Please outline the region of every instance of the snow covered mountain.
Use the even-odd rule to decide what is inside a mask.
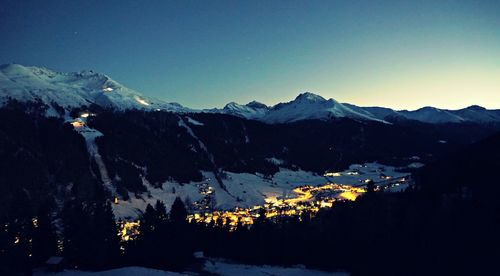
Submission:
[[[137,109],[150,110],[163,110],[181,113],[192,112],[221,113],[248,119],[261,121],[269,124],[294,122],[302,120],[328,120],[336,118],[348,118],[360,121],[397,122],[411,120],[434,124],[439,123],[463,123],[467,122],[482,123],[500,123],[500,110],[488,110],[479,106],[472,106],[458,110],[449,110],[427,107],[412,111],[403,110],[399,111],[382,107],[361,107],[346,103],[340,103],[333,99],[326,99],[318,95],[308,92],[300,94],[292,101],[271,106],[254,101],[244,105],[231,102],[221,109],[214,109],[196,110],[187,108],[175,103],[170,103],[143,95],[118,83],[106,75],[89,70],[69,73],[56,72],[45,68],[24,66],[17,64],[0,65],[0,106],[13,99],[23,102],[40,102],[48,107],[46,114],[50,116],[58,116],[58,106],[67,111],[77,108],[94,104],[103,108],[109,108],[117,110]]]
[[[55,113],[54,106],[58,105],[66,110],[94,104],[104,108],[112,108],[117,110],[134,109],[140,109],[153,110],[158,109],[172,111],[186,111],[189,110],[175,103],[168,103],[149,97],[144,96],[138,92],[124,86],[103,74],[96,73],[90,70],[70,73],[63,73],[57,72],[44,68],[23,66],[18,64],[8,64],[4,65],[0,65],[0,106],[10,99],[26,102],[30,101],[43,103],[50,107],[47,114]]]
[[[409,119],[425,122],[432,123],[460,123],[466,121],[465,119],[452,113],[452,112],[428,106],[429,107],[424,107],[414,111],[399,111],[399,113]]]
[[[488,110],[483,107],[475,105],[473,105],[466,108],[454,111],[452,111],[455,115],[459,116],[464,119],[469,121],[480,122],[496,122],[500,121],[500,110]]]
[[[228,103],[222,110],[216,109],[213,111],[217,113],[222,113],[236,116],[248,119],[259,119],[266,115],[270,108],[264,104],[260,103],[256,101],[253,101],[245,105],[241,105],[234,102]]]
[[[333,99],[326,99],[310,92],[304,92],[291,101],[270,107],[254,101],[246,105],[240,105],[233,102],[228,104],[222,109],[213,109],[208,112],[223,113],[245,118],[262,121],[270,124],[295,122],[295,121],[315,119],[320,120],[327,120],[335,118],[348,118],[356,120],[367,121],[390,122],[392,123],[411,120],[434,124],[443,123],[496,123],[500,122],[500,110],[488,110],[479,106],[472,106],[458,110],[452,110],[440,109],[432,107],[424,107],[413,111],[403,110],[399,111],[383,107],[362,107],[347,103],[340,103]]]
[[[327,100],[320,96],[309,92],[305,92],[300,94],[292,101],[284,103],[280,103],[274,106],[270,107],[258,102],[254,101],[245,105],[241,105],[233,102],[228,104],[222,109],[214,109],[209,111],[212,112],[228,114],[248,119],[252,119],[262,121],[270,124],[279,123],[286,123],[304,120],[313,119],[326,120],[334,118],[349,118],[359,120],[383,121],[364,111],[359,112],[346,105],[340,103],[332,99]]]
[[[405,120],[413,120],[432,124],[445,123],[496,123],[500,122],[500,110],[488,110],[479,106],[471,106],[463,109],[455,110],[440,109],[433,107],[425,107],[412,111],[405,110],[397,111],[388,108],[378,107],[359,107],[348,104],[343,104],[361,113],[364,111],[366,115],[375,117],[382,120],[393,122]]]
[[[285,103],[281,103],[271,108],[270,110],[261,120],[268,123],[284,123],[310,119],[318,119],[323,120],[335,118],[348,118],[362,120],[367,120],[382,121],[375,117],[367,114],[358,112],[332,99],[327,100],[320,96],[309,92],[305,92],[297,96],[293,101]]]

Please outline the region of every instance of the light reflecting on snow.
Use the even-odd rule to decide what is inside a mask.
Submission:
[[[139,103],[146,106],[149,106],[150,104],[144,100],[137,96],[134,96],[134,99]]]

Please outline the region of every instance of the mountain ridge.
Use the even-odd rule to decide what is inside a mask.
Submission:
[[[327,99],[311,92],[300,93],[295,99],[271,106],[255,101],[242,105],[232,101],[221,108],[196,110],[185,107],[177,103],[172,103],[146,96],[132,89],[126,87],[104,74],[98,73],[92,70],[85,70],[67,73],[54,71],[43,67],[27,66],[16,64],[2,64],[0,68],[0,105],[4,104],[9,100],[13,99],[24,102],[35,101],[40,101],[48,106],[47,115],[57,116],[54,105],[62,106],[66,111],[94,104],[104,108],[119,110],[137,109],[151,111],[169,111],[179,113],[221,113],[252,120],[257,120],[268,124],[289,123],[304,120],[328,120],[340,118],[346,118],[363,121],[374,121],[384,123],[392,123],[410,120],[433,124],[448,123],[500,123],[500,110],[489,110],[483,107],[475,105],[456,110],[441,109],[429,106],[412,111],[406,110],[396,110],[384,107],[363,107],[347,103],[341,103],[333,99]]]
[[[24,102],[35,101],[40,101],[49,107],[46,115],[55,115],[52,107],[56,104],[68,111],[72,109],[95,104],[105,108],[109,108],[118,110],[135,109],[155,110],[159,109],[171,111],[188,111],[183,107],[181,108],[177,103],[168,103],[151,97],[147,97],[136,91],[126,87],[104,74],[97,73],[92,70],[86,70],[68,73],[58,72],[46,68],[36,67],[29,67],[16,64],[6,64],[0,66],[0,98],[4,104],[9,99],[13,99]]]

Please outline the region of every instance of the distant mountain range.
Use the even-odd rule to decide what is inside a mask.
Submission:
[[[360,120],[368,120],[384,122],[394,122],[408,120],[413,120],[428,123],[463,123],[467,122],[482,123],[500,122],[500,110],[489,110],[479,106],[473,105],[463,109],[455,110],[440,109],[433,107],[424,107],[413,111],[403,110],[399,111],[383,107],[362,107],[347,103],[340,103],[333,99],[326,99],[318,95],[309,92],[305,92],[297,96],[292,102],[281,103],[271,107],[265,105],[254,101],[245,105],[240,105],[234,102],[227,104],[223,109],[214,109],[210,111],[233,115],[249,119],[259,120],[268,123],[285,123],[303,120],[316,119],[325,120],[333,118],[348,118]]]
[[[411,120],[434,124],[439,123],[491,123],[500,122],[500,110],[490,110],[474,105],[460,110],[450,110],[427,107],[412,111],[404,110],[399,111],[382,107],[361,107],[347,103],[340,103],[333,99],[326,99],[318,95],[308,92],[300,94],[292,101],[270,106],[254,101],[244,105],[231,102],[221,109],[214,109],[196,110],[185,107],[177,103],[170,103],[143,95],[118,83],[106,75],[90,71],[67,73],[56,72],[45,68],[24,66],[17,64],[0,65],[0,104],[4,104],[9,100],[13,99],[23,102],[40,102],[48,106],[47,115],[57,116],[57,106],[69,111],[75,108],[79,108],[93,104],[103,108],[108,108],[119,110],[139,109],[148,110],[161,110],[179,113],[221,113],[252,120],[256,120],[271,124],[280,123],[287,123],[305,120],[328,120],[338,118],[348,118],[360,121],[376,121],[384,123],[391,123]]]

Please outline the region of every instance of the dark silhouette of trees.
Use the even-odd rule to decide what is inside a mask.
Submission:
[[[375,184],[373,180],[369,180],[366,186],[367,194],[371,195],[372,194],[375,192]]]
[[[109,200],[102,203],[90,203],[70,202],[65,206],[64,215],[64,239],[64,254],[68,262],[81,268],[94,269],[103,269],[112,267],[117,264],[119,256],[119,246],[118,231],[111,208]]]
[[[142,217],[139,230],[140,234],[137,240],[130,244],[125,250],[126,254],[125,258],[139,265],[163,269],[177,270],[180,271],[186,267],[193,259],[194,243],[195,238],[193,236],[194,230],[194,226],[187,223],[187,212],[183,202],[180,198],[176,198],[168,215],[163,202],[157,201],[154,207],[148,204]]]
[[[173,224],[178,225],[184,225],[186,222],[187,215],[187,211],[183,201],[178,197],[174,200],[174,202],[171,208],[170,216],[170,220]]]
[[[32,256],[34,265],[39,266],[43,264],[52,256],[58,255],[57,240],[57,236],[52,222],[53,220],[51,214],[52,210],[49,206],[49,202],[41,206],[36,216],[32,219],[32,223],[34,227],[33,239],[32,244]]]

